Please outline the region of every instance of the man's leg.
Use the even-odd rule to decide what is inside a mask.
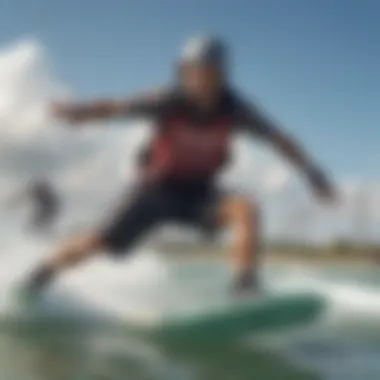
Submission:
[[[261,243],[261,236],[260,213],[259,207],[244,197],[237,195],[229,195],[221,198],[217,212],[217,222],[224,226],[232,227],[234,236],[231,249],[232,257],[237,275],[236,286],[239,288],[246,288],[252,286],[256,286],[258,281],[257,275],[259,258],[258,256]]]
[[[217,228],[224,226],[232,227],[234,234],[232,249],[232,254],[236,272],[238,277],[236,287],[245,288],[257,286],[258,254],[260,246],[260,215],[259,208],[252,202],[242,196],[236,195],[224,195],[219,193],[212,183],[205,183],[189,189],[179,198],[181,207],[178,215],[182,216],[181,221],[187,223],[192,224],[198,227],[206,234],[216,233]]]
[[[90,234],[76,236],[59,246],[49,259],[42,263],[32,272],[28,285],[31,291],[38,291],[49,283],[55,276],[66,268],[73,266],[91,256],[98,254],[102,246],[102,240],[100,234],[94,233],[88,233]]]
[[[112,218],[107,227],[103,228],[99,231],[74,237],[70,239],[59,247],[48,260],[43,263],[32,273],[29,284],[30,288],[37,291],[44,287],[60,272],[102,252],[106,251],[117,254],[122,253],[126,250],[132,248],[139,238],[165,218],[165,214],[167,198],[163,192],[152,188],[142,189],[131,199],[118,208],[116,216]]]

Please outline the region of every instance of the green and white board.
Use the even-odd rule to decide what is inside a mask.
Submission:
[[[167,343],[202,342],[212,342],[234,340],[251,333],[272,332],[288,328],[301,326],[310,323],[320,316],[325,307],[323,298],[315,294],[268,294],[239,299],[229,295],[218,299],[211,296],[209,301],[196,305],[189,304],[184,307],[173,307],[159,311],[155,308],[149,312],[142,312],[126,313],[116,310],[112,311],[103,303],[95,305],[91,302],[86,302],[68,294],[64,297],[51,293],[29,304],[15,314],[10,315],[10,320],[19,324],[26,323],[49,325],[70,323],[75,325],[79,322],[83,325],[90,325],[96,320],[106,324],[115,325],[121,325],[126,329],[145,338]]]
[[[314,294],[286,294],[282,295],[269,295],[242,300],[230,299],[218,305],[203,306],[196,309],[179,312],[170,312],[145,322],[141,321],[135,324],[135,329],[139,331],[146,336],[166,342],[178,342],[185,341],[210,342],[223,341],[240,338],[250,333],[271,332],[293,327],[297,327],[310,323],[320,316],[325,307],[323,298]]]

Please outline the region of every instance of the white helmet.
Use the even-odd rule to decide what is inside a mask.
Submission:
[[[201,36],[199,37],[194,37],[188,40],[185,44],[182,50],[180,58],[180,62],[184,64],[192,63],[199,64],[205,63],[206,64],[212,64],[225,71],[227,65],[228,57],[228,49],[224,41],[216,37],[208,36]]]

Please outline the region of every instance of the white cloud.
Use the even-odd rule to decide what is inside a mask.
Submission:
[[[50,121],[46,108],[47,101],[53,94],[56,95],[63,92],[63,87],[51,77],[42,46],[37,41],[24,41],[15,45],[11,45],[0,51],[0,81],[1,85],[0,90],[0,133],[4,142],[4,137],[8,139],[22,139],[30,137],[41,129],[47,126]]]
[[[292,180],[292,173],[289,168],[287,168],[283,163],[278,163],[276,166],[274,163],[272,170],[269,171],[265,179],[264,183],[267,191],[274,192],[278,192],[283,190]]]

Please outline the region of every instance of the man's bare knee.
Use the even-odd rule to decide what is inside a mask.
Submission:
[[[240,196],[234,196],[229,198],[225,201],[223,209],[224,219],[226,223],[241,224],[246,225],[255,226],[259,223],[260,215],[260,209],[256,203],[244,197]]]

